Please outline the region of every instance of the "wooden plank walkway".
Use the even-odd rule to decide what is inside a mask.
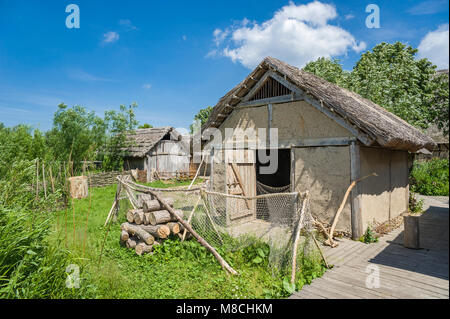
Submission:
[[[311,285],[304,286],[302,290],[293,294],[290,299],[413,299],[417,298],[426,299],[449,299],[449,211],[448,198],[434,198],[426,197],[425,204],[426,211],[420,218],[421,250],[414,250],[403,247],[403,226],[389,234],[381,237],[378,243],[368,244],[347,239],[341,239],[338,247],[334,248],[326,247],[324,251],[329,263],[334,265],[333,269],[327,271],[322,278],[315,279]],[[375,275],[375,271],[379,273],[379,285],[374,284],[367,277]],[[365,285],[367,280],[370,285]]]

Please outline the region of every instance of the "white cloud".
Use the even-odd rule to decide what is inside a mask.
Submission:
[[[354,18],[356,17],[352,14],[348,14],[344,16],[345,20],[349,20]]]
[[[137,30],[137,27],[133,25],[129,19],[120,19],[119,21],[119,25],[124,26],[126,29],[131,30]]]
[[[67,69],[66,72],[67,76],[71,79],[86,82],[99,82],[97,81],[106,82],[112,82],[112,80],[110,79],[99,77],[95,75],[89,73],[83,70],[79,69]]]
[[[146,90],[148,90],[153,86],[151,84],[147,83],[146,83],[142,85],[142,88]]]
[[[438,30],[432,31],[427,33],[420,43],[418,47],[418,58],[427,58],[436,65],[437,65],[438,69],[447,68],[449,67],[449,24],[439,26]]]
[[[322,57],[327,57],[343,55],[350,49],[358,52],[366,48],[364,41],[358,44],[353,36],[344,29],[328,24],[328,21],[337,18],[337,13],[334,6],[315,1],[305,5],[296,5],[292,2],[278,10],[270,20],[265,21],[260,24],[245,19],[238,25],[234,25],[223,30],[217,28],[213,33],[213,40],[216,45],[216,52],[228,57],[234,62],[239,62],[249,68],[254,68],[265,56],[272,56],[302,68],[309,61]],[[213,49],[207,56],[214,56]]]
[[[103,42],[106,43],[111,43],[117,41],[119,39],[119,35],[118,33],[113,31],[106,32],[108,33],[103,34]]]

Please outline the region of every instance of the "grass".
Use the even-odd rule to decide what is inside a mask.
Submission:
[[[183,241],[168,239],[152,255],[138,256],[134,252],[121,246],[119,242],[120,224],[125,221],[124,213],[129,207],[121,200],[119,220],[111,225],[105,243],[100,265],[99,256],[106,230],[103,225],[113,200],[116,189],[114,185],[106,187],[91,189],[90,198],[73,201],[73,209],[59,212],[55,219],[51,242],[55,245],[62,241],[83,270],[81,283],[90,286],[89,292],[99,298],[266,298],[280,298],[288,296],[291,292],[283,282],[284,277],[280,275],[273,276],[267,268],[267,262],[251,262],[255,259],[252,250],[257,251],[258,247],[251,247],[231,253],[222,251],[223,256],[241,275],[233,276],[226,273],[210,253],[194,240]],[[324,269],[319,262],[304,258],[299,263],[302,267],[297,283],[297,288],[323,273]],[[190,181],[185,182],[164,182],[166,187],[189,185]],[[146,184],[155,187],[161,187],[160,181]]]

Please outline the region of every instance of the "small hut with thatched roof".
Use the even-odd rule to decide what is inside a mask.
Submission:
[[[156,171],[160,178],[172,178],[178,175],[184,175],[189,174],[190,154],[189,139],[183,136],[172,127],[160,127],[154,128],[139,129],[126,133],[126,142],[124,164],[126,170],[135,169],[146,171],[147,181],[151,180],[152,172]]]
[[[372,173],[378,174],[357,184],[344,207],[336,229],[351,233],[353,238],[359,238],[371,223],[385,222],[407,211],[409,199],[409,171],[412,159],[410,154],[422,149],[432,150],[435,146],[433,140],[403,120],[376,104],[355,93],[339,87],[323,79],[273,58],[267,57],[244,80],[220,99],[202,129],[203,138],[209,140],[205,147],[214,156],[210,156],[211,166],[210,186],[212,190],[229,194],[235,193],[236,183],[234,171],[238,169],[246,196],[258,195],[258,184],[268,186],[275,190],[287,188],[292,192],[310,190],[311,212],[317,219],[330,224],[350,183]],[[277,151],[278,164],[275,173],[263,174],[260,168],[267,165],[264,158],[269,149]],[[233,134],[226,134],[227,129],[232,129]],[[276,142],[270,144],[271,137]]]

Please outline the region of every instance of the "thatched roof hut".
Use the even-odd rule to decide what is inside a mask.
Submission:
[[[127,132],[124,153],[126,154],[125,159],[125,165],[126,169],[134,169],[145,170],[149,181],[152,170],[158,172],[159,176],[166,178],[174,177],[178,174],[189,174],[190,149],[189,144],[189,136],[184,137],[172,127],[162,127],[141,129],[137,129],[133,131]]]
[[[431,150],[435,147],[433,140],[397,116],[371,101],[355,93],[340,87],[321,78],[272,57],[267,57],[240,83],[219,100],[203,129],[210,127],[218,127],[258,82],[268,71],[273,71],[277,75],[300,89],[306,101],[314,100],[337,117],[360,133],[362,142],[367,146],[378,145],[383,147],[414,152],[423,148]]]
[[[412,160],[410,153],[423,149],[432,150],[436,145],[433,140],[400,118],[369,100],[318,77],[272,57],[263,60],[248,76],[220,99],[202,130],[203,138],[210,140],[205,146],[214,156],[210,157],[211,168],[210,185],[212,190],[229,194],[245,193],[247,197],[259,194],[259,189],[287,189],[292,192],[309,191],[311,196],[311,210],[318,219],[331,223],[346,191],[352,181],[373,173],[378,174],[357,184],[345,205],[337,228],[351,233],[354,238],[359,238],[368,226],[395,218],[408,210],[409,192],[409,170]],[[252,207],[257,211],[241,219],[242,213],[231,208],[240,206],[229,199],[228,214],[233,223],[246,223],[260,216],[268,216],[267,212],[259,212],[257,207]],[[262,173],[267,150],[276,151],[276,171],[272,173]],[[276,128],[277,141],[274,146],[270,142],[275,133],[260,133],[260,127],[270,132]],[[212,128],[217,128],[215,135],[210,139]],[[227,135],[227,129],[231,129],[235,133]],[[236,141],[244,142],[234,148]],[[219,142],[215,136],[224,137]],[[249,130],[257,132],[250,136]]]

